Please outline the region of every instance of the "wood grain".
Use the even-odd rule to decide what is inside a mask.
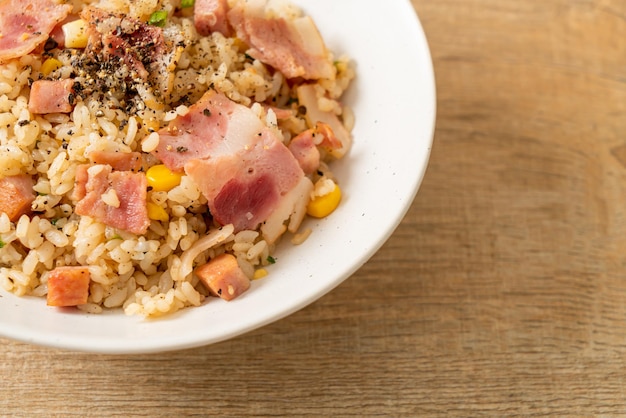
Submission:
[[[187,415],[358,416],[612,416],[626,414],[626,32],[626,2],[619,0],[413,0],[430,42],[437,77],[438,99],[437,128],[430,166],[417,199],[398,230],[378,254],[348,281],[313,305],[281,321],[234,340],[199,349],[145,356],[104,356],[58,351],[4,340],[0,358],[0,414],[23,416],[183,416]]]

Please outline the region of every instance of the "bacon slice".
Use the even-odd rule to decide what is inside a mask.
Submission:
[[[245,41],[251,48],[249,55],[279,70],[288,78],[318,79],[323,78],[334,79],[336,73],[331,56],[313,20],[307,16],[288,20],[280,17],[266,17],[266,0],[252,2],[237,0],[228,13],[229,22],[235,28],[238,37]]]
[[[210,211],[220,224],[233,224],[236,231],[247,229],[256,229],[260,223],[268,218],[286,194],[297,185],[304,174],[294,157],[270,130],[263,130],[259,141],[253,147],[233,153],[202,160],[196,159],[189,161],[185,166],[186,173],[192,178],[208,201]]]
[[[25,175],[16,175],[0,179],[0,212],[5,212],[11,221],[16,221],[24,214],[30,212],[31,204],[35,198],[35,194],[33,190],[33,181],[31,176]]]
[[[221,254],[207,263],[197,268],[195,272],[202,282],[213,296],[218,296],[227,301],[232,300],[250,288],[250,281],[239,266],[235,257],[230,254]]]
[[[75,306],[87,303],[89,294],[90,274],[88,268],[82,267],[71,267],[58,267],[51,271],[48,277],[48,285],[47,306],[66,307]]]
[[[72,6],[68,4],[59,4],[51,0],[5,0],[0,3],[0,63],[26,55],[45,42],[57,24],[65,19],[71,12]]]
[[[193,159],[204,159],[215,155],[228,154],[233,150],[242,149],[253,144],[256,136],[264,127],[261,121],[247,108],[235,103],[222,94],[209,90],[201,99],[189,108],[189,112],[184,116],[179,116],[165,128],[159,131],[160,143],[153,154],[172,170],[179,172],[183,170],[185,163]]]
[[[210,91],[198,102],[190,108],[187,114],[172,121],[168,127],[159,131],[160,141],[154,155],[173,171],[184,171],[197,185],[206,198],[213,217],[222,225],[233,224],[236,230],[255,229],[278,207],[289,191],[298,185],[304,174],[295,158],[273,131],[269,130],[249,108],[232,102],[223,95]]]
[[[147,182],[145,174],[126,171],[112,171],[111,165],[94,165],[85,170],[83,165],[77,171],[75,191],[73,197],[81,199],[76,203],[75,211],[78,215],[91,217],[109,226],[141,235],[145,234],[150,224],[147,212]],[[117,199],[117,204],[104,203],[103,197],[114,195]]]
[[[196,29],[200,35],[206,36],[213,32],[219,32],[228,38],[231,34],[231,30],[227,18],[228,5],[226,0],[196,0],[194,6],[194,24]]]
[[[69,113],[74,109],[73,87],[76,82],[72,79],[65,79],[63,80],[37,80],[32,83],[29,101],[28,105],[29,111],[35,114],[64,113]]]

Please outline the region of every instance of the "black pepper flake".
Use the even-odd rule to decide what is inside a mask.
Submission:
[[[211,111],[207,108],[208,109],[204,109],[203,112],[204,116],[209,117],[211,116]]]
[[[222,289],[220,289],[222,288],[218,289],[217,294],[221,296],[222,293]]]
[[[52,38],[48,38],[44,45],[44,49],[45,51],[49,51],[54,49],[58,47],[58,42],[56,41]]]
[[[188,148],[183,146],[180,146],[176,148],[176,151],[180,153],[183,153],[188,151]]]
[[[27,120],[20,120],[19,122],[18,120],[18,125],[21,127],[28,125],[31,122]]]
[[[301,105],[301,106],[298,107],[298,113],[302,115],[306,115],[307,113],[307,109],[306,107]]]
[[[83,85],[80,83],[76,81],[75,81],[72,87],[72,89],[75,93],[80,94],[84,89]]]

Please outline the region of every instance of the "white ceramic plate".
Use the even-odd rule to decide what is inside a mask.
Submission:
[[[188,309],[158,321],[126,316],[120,311],[97,315],[82,314],[74,310],[60,310],[46,306],[45,299],[27,297],[22,299],[0,290],[0,335],[30,343],[75,350],[105,353],[143,353],[188,348],[218,342],[249,331],[284,317],[311,303],[341,283],[363,265],[391,235],[412,203],[426,168],[432,140],[435,116],[435,88],[432,64],[426,39],[409,0],[396,0],[380,4],[358,0],[295,0],[297,4],[314,18],[330,48],[337,54],[347,53],[357,63],[357,78],[346,99],[355,111],[357,122],[354,132],[354,146],[347,158],[333,166],[344,193],[342,204],[330,217],[320,221],[308,221],[314,232],[301,246],[281,245],[276,255],[278,262],[270,268],[270,276],[253,283],[253,287],[238,299],[228,303],[212,298],[201,307]]]

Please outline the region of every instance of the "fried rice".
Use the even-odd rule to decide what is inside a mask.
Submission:
[[[250,281],[265,276],[265,267],[276,262],[273,254],[276,242],[269,242],[260,228],[236,231],[231,225],[219,224],[208,208],[207,200],[194,180],[183,173],[178,184],[167,191],[146,188],[146,202],[159,209],[159,216],[151,216],[146,233],[136,233],[109,225],[95,217],[76,214],[77,173],[83,165],[92,165],[94,152],[140,153],[143,163],[139,173],[161,163],[153,152],[159,144],[159,132],[174,120],[187,114],[194,104],[212,90],[249,109],[288,146],[295,137],[315,127],[310,103],[305,107],[297,89],[305,84],[315,92],[315,112],[334,116],[348,132],[353,128],[353,116],[340,100],[355,74],[348,57],[332,57],[333,77],[312,79],[288,76],[250,53],[250,45],[235,32],[225,35],[217,30],[201,36],[194,23],[194,7],[182,0],[72,0],[71,16],[84,16],[88,8],[144,23],[160,16],[163,20],[150,25],[159,28],[170,48],[161,55],[161,78],[136,86],[127,74],[120,74],[118,65],[108,66],[89,55],[88,48],[61,47],[52,37],[32,51],[0,63],[0,179],[26,175],[32,179],[35,197],[25,213],[13,220],[8,213],[0,213],[0,285],[13,294],[46,297],[51,270],[65,266],[83,266],[89,271],[88,300],[76,307],[88,313],[99,313],[107,309],[122,309],[128,315],[158,316],[205,303],[213,295],[194,270],[224,253],[234,255],[241,270]],[[33,83],[39,80],[73,80],[82,87],[72,99],[72,111],[37,114],[29,110]],[[328,193],[328,183],[339,183],[329,167],[338,157],[320,145],[321,164],[306,176],[317,186],[306,200]],[[270,1],[265,10],[268,18],[291,20],[302,16],[302,12],[292,4]],[[296,228],[291,235],[294,244],[301,243],[313,231]],[[103,194],[101,198],[106,204],[115,205],[116,195]],[[230,0],[228,5],[233,8],[240,0]]]

